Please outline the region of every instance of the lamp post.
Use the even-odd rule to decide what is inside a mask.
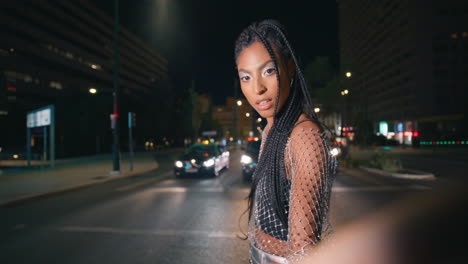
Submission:
[[[113,91],[113,112],[112,116],[113,134],[113,169],[112,173],[119,173],[120,171],[119,143],[119,134],[118,111],[118,100],[119,84],[118,80],[119,74],[119,44],[118,40],[119,30],[119,0],[114,0],[114,47],[114,58]]]
[[[242,105],[242,101],[241,100],[237,100],[234,107],[235,109],[234,113],[235,125],[235,132],[236,140],[240,139],[239,138],[239,107],[243,106]]]
[[[349,90],[347,89],[345,89],[340,92],[340,93],[343,97],[343,109],[341,119],[340,137],[341,136],[343,136],[343,127],[345,123],[344,122],[345,117],[347,108],[347,95],[349,95]],[[351,78],[352,74],[352,73],[348,71],[348,72],[345,73],[345,77],[348,79]]]

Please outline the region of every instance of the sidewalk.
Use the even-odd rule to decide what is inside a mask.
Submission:
[[[161,161],[154,158],[159,156],[162,160],[170,157],[172,153],[176,153],[178,149],[170,149],[153,152],[146,152],[136,153],[133,162],[133,171],[130,171],[130,166],[127,153],[122,153],[121,164],[121,172],[118,174],[111,174],[112,166],[112,154],[107,154],[81,157],[72,159],[56,160],[56,168],[20,168],[0,169],[0,206],[4,206],[10,204],[39,197],[86,187],[112,180],[128,177],[157,169],[161,167]]]
[[[351,145],[349,148],[349,152],[354,154],[357,157],[361,156],[365,158],[377,152],[382,151],[387,152],[392,154],[415,155],[427,155],[432,156],[436,155],[443,156],[456,156],[460,158],[468,158],[468,147],[430,147],[432,146],[424,147],[400,146],[369,146],[365,148],[358,146]]]
[[[404,167],[397,171],[380,169],[368,165],[367,162],[374,158],[375,154],[385,152],[392,156],[382,157],[378,158],[376,162],[382,165],[386,165],[388,169],[389,167],[396,170],[395,163],[400,160],[401,163],[400,155],[415,155],[419,156],[424,155],[431,155],[434,150],[398,146],[394,147],[380,147],[372,146],[365,148],[357,146],[350,146],[347,158],[348,162],[351,161],[347,166],[339,166],[343,170],[357,170],[364,171],[367,173],[383,176],[402,179],[415,180],[436,180],[435,175],[431,172],[418,170],[411,168]],[[441,155],[446,155],[453,152],[453,150],[447,150]],[[358,167],[355,163],[359,164]]]

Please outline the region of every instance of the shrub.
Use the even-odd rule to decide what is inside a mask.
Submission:
[[[380,169],[385,171],[394,172],[398,172],[402,170],[402,165],[401,160],[384,152],[378,152],[370,159],[366,165],[370,167]]]

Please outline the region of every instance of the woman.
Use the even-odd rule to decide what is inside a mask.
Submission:
[[[258,165],[254,174],[251,191],[249,195],[249,225],[250,257],[251,263],[287,263],[301,258],[309,248],[311,248],[321,240],[321,234],[327,223],[327,216],[330,193],[336,169],[336,159],[331,155],[325,134],[312,107],[306,84],[295,56],[286,38],[282,25],[272,19],[250,25],[242,31],[235,44],[235,56],[241,89],[248,102],[268,122],[263,131],[263,136]]]

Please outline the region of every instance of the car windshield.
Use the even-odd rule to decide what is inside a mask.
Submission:
[[[214,156],[215,155],[215,151],[214,146],[210,145],[196,145],[198,146],[193,146],[189,149],[187,153],[192,154],[198,156],[202,156],[200,155],[206,156],[207,153],[209,157],[210,156]]]

